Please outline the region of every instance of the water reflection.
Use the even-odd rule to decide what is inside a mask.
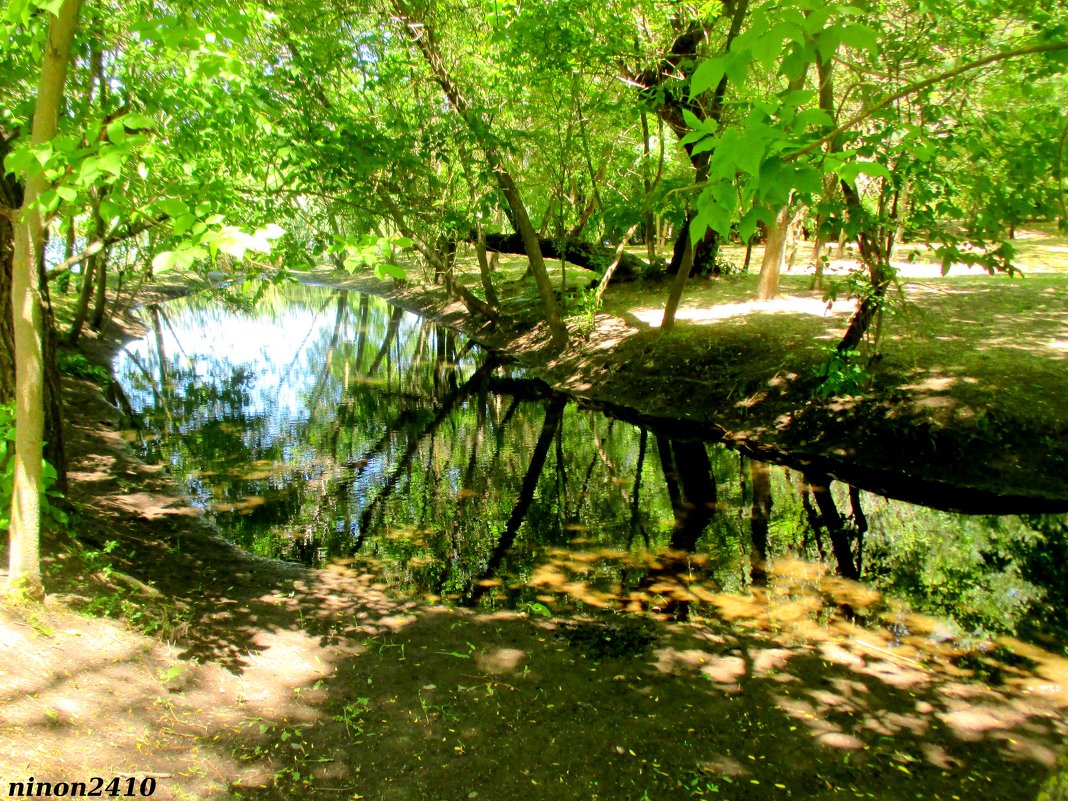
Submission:
[[[449,330],[363,294],[297,285],[268,290],[254,310],[227,310],[206,298],[190,298],[146,310],[149,335],[130,346],[117,362],[125,402],[138,417],[140,446],[147,459],[167,463],[229,538],[260,555],[319,565],[339,559],[371,572],[393,589],[483,607],[594,607],[659,613],[685,619],[755,598],[774,604],[779,618],[884,620],[901,627],[905,606],[852,582],[859,579],[919,609],[950,617],[962,632],[1023,630],[1030,636],[1064,640],[1066,525],[1062,516],[962,516],[888,500],[821,476],[748,460],[721,445],[668,436],[584,409],[533,381],[518,377]]]

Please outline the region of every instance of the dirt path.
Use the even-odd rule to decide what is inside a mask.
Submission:
[[[484,615],[394,595],[340,563],[322,571],[254,558],[221,541],[162,470],[138,462],[118,430],[118,415],[87,382],[69,382],[72,536],[57,533],[47,545],[49,603],[42,609],[0,606],[0,790],[21,781],[156,780],[155,798],[168,799],[535,799],[725,799],[923,798],[1033,799],[1063,744],[1068,696],[1068,659],[1007,639],[1000,650],[969,654],[942,638],[936,622],[902,613],[889,629],[863,629],[845,621],[839,610],[874,603],[873,591],[785,563],[773,568],[768,587],[746,596],[713,596],[717,617],[685,624],[593,614],[582,622],[511,614]],[[126,624],[70,610],[106,611]],[[815,585],[824,603],[801,590]]]

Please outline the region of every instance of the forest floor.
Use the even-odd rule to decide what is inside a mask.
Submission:
[[[898,249],[900,282],[892,291],[877,351],[867,342],[854,372],[847,365],[830,378],[835,397],[821,397],[819,372],[843,334],[855,305],[847,296],[847,274],[856,262],[832,261],[822,289],[815,288],[811,269],[783,272],[779,298],[765,303],[754,301],[761,251],[752,254],[753,271],[690,280],[671,333],[659,331],[668,281],[638,281],[610,286],[596,315],[590,312],[585,286],[592,273],[568,267],[567,321],[572,341],[564,352],[552,352],[545,324],[490,329],[479,325],[458,302],[448,303],[442,289],[322,271],[313,280],[370,290],[412,310],[428,313],[517,358],[530,373],[571,394],[613,408],[618,415],[659,422],[695,435],[722,438],[757,457],[822,471],[867,489],[918,502],[973,511],[1013,511],[1047,498],[1054,510],[1068,510],[1068,238],[1042,226],[1017,234],[1019,277],[954,266],[945,277],[919,244]],[[501,257],[502,304],[522,319],[537,303],[532,279],[519,280],[526,262],[518,257]],[[457,270],[473,292],[481,292],[473,255],[459,257]],[[743,263],[743,250],[725,247],[722,258],[736,266]]]
[[[389,593],[343,563],[316,570],[254,557],[222,541],[162,468],[140,463],[121,436],[119,414],[86,379],[66,379],[67,441],[71,461],[70,526],[50,533],[45,542],[46,605],[0,602],[0,792],[15,794],[11,782],[82,782],[138,791],[152,779],[159,799],[368,799],[424,801],[475,799],[666,801],[677,799],[1035,799],[1068,737],[1068,658],[1009,638],[971,648],[949,639],[936,621],[916,615],[895,617],[895,628],[859,628],[834,610],[879,603],[875,591],[785,561],[773,567],[767,588],[712,599],[717,615],[692,623],[612,616],[576,620],[511,613],[482,614]],[[106,363],[125,337],[139,333],[124,319],[84,349]],[[689,339],[702,330],[691,320],[678,332]],[[702,308],[695,293],[686,308]]]

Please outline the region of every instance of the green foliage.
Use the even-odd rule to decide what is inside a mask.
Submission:
[[[351,274],[365,268],[371,268],[377,277],[382,278],[391,277],[397,280],[405,280],[406,271],[395,263],[397,249],[407,249],[412,247],[413,241],[407,237],[394,237],[369,234],[353,240],[339,239],[329,251],[335,255],[341,256],[344,269]]]
[[[543,603],[539,602],[529,602],[525,606],[526,611],[532,616],[550,618],[552,617],[552,612],[550,608]]]
[[[344,724],[346,732],[351,739],[358,739],[363,735],[365,723],[364,719],[370,708],[370,697],[359,697],[352,701],[342,704],[333,716],[334,720]]]
[[[908,520],[893,542],[874,542],[867,557],[872,567],[869,577],[876,585],[910,601],[916,608],[930,613],[952,617],[968,635],[981,638],[1033,627],[1029,619],[1033,605],[1043,597],[1045,590],[1027,578],[1037,578],[1054,590],[1063,583],[1062,569],[1057,569],[1058,579],[1036,571],[1044,543],[1039,533],[1029,528],[1017,517],[965,517],[950,521],[943,513],[931,512],[921,518],[918,514]]]
[[[12,405],[0,405],[0,530],[7,530],[10,525],[10,514],[14,483],[15,412]],[[51,503],[49,499],[60,499],[64,496],[53,488],[58,476],[54,466],[43,460],[41,504],[42,517],[46,517],[64,527],[68,522],[67,514],[60,508]]]
[[[592,287],[582,287],[578,289],[568,298],[566,309],[569,314],[577,314],[581,316],[581,328],[586,333],[592,331],[595,325],[595,318],[600,309],[601,304],[597,296],[597,286]]]
[[[826,360],[815,370],[815,376],[820,382],[815,390],[816,394],[823,398],[862,394],[872,377],[863,364],[863,358],[859,351],[854,350],[840,351],[832,346],[824,349],[828,354]]]
[[[64,374],[90,380],[103,387],[107,386],[111,380],[111,376],[108,370],[89,361],[83,354],[64,351],[57,351],[57,360],[60,372]]]

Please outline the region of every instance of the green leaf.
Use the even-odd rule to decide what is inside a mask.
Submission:
[[[75,188],[68,186],[57,186],[55,191],[64,201],[73,202],[76,198],[78,194]]]
[[[28,147],[20,147],[9,153],[4,160],[4,169],[6,174],[22,175],[28,172],[33,160],[33,155]]]
[[[124,116],[121,119],[126,128],[133,130],[138,130],[153,127],[153,121],[148,116],[137,113],[132,113]]]
[[[121,175],[127,154],[124,150],[110,149],[102,154],[98,161],[100,170],[110,173],[115,176]]]
[[[792,127],[796,130],[803,130],[811,126],[815,126],[821,128],[832,128],[834,125],[834,120],[828,113],[821,109],[815,108],[810,108],[804,110],[797,114],[792,123]]]
[[[174,219],[173,228],[174,233],[179,236],[184,234],[197,222],[196,217],[191,214],[182,214]]]
[[[122,144],[126,138],[126,131],[123,123],[121,119],[116,119],[107,125],[106,131],[108,139],[115,144]]]
[[[382,262],[376,265],[375,270],[379,278],[383,278],[387,276],[400,280],[406,279],[406,272],[401,268],[394,264],[386,262]]]
[[[59,195],[53,190],[47,190],[39,195],[37,203],[43,212],[49,213],[55,210],[59,206],[61,201]]]
[[[153,258],[152,265],[154,273],[163,273],[173,268],[177,255],[174,251],[165,251],[158,254]]]
[[[739,236],[742,242],[748,242],[756,232],[758,222],[764,222],[766,226],[774,223],[775,215],[771,209],[761,206],[756,206],[744,215],[739,222],[738,229]]]
[[[42,167],[46,166],[53,152],[52,146],[50,142],[46,142],[42,144],[31,148],[33,155]]]
[[[101,201],[99,208],[99,212],[102,220],[109,223],[117,218],[122,214],[122,210],[119,205],[110,200],[105,199]]]
[[[694,131],[699,131],[703,130],[703,124],[702,120],[689,110],[684,108],[682,111],[684,121],[689,128]]]
[[[838,33],[841,43],[855,49],[867,50],[871,56],[877,56],[879,49],[877,32],[868,26],[854,22],[850,22],[841,26]]]
[[[158,209],[173,219],[176,219],[188,213],[188,206],[182,201],[176,198],[166,198],[156,203]]]
[[[725,57],[719,56],[704,61],[699,64],[691,77],[690,86],[690,97],[692,98],[718,85],[724,76],[726,69]],[[684,111],[684,116],[689,112]],[[695,127],[687,121],[690,126]]]
[[[840,178],[850,183],[854,183],[859,174],[865,174],[871,177],[881,177],[887,179],[891,179],[891,173],[884,165],[874,162],[853,161],[843,164],[838,168],[837,172]]]
[[[691,225],[691,244],[695,246],[703,237],[706,230],[710,228],[724,238],[729,235],[732,222],[732,216],[727,208],[720,204],[714,202],[701,208]]]

